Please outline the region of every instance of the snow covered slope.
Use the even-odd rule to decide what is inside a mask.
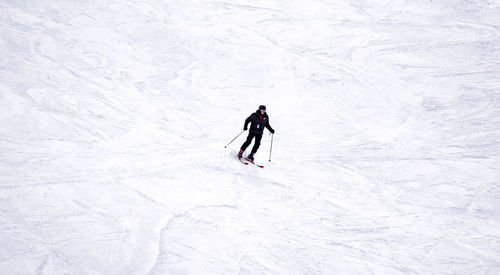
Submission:
[[[22,0],[0,2],[0,274],[457,274],[500,274],[500,2],[488,0],[458,1],[426,1],[380,0],[242,1],[193,0],[47,1]],[[268,162],[271,137],[266,130],[256,161],[267,167],[244,166],[234,158],[245,137],[241,135],[227,150],[223,147],[242,130],[243,120],[261,104],[267,105],[271,124],[275,129],[272,162]]]

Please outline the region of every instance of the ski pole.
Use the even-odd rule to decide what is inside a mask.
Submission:
[[[230,140],[232,141],[228,143],[225,147],[226,149],[227,147],[228,146],[237,138],[246,130],[244,130],[238,134],[233,140]]]
[[[269,162],[271,162],[271,159],[272,147],[274,134],[272,134],[272,138],[270,148]]]

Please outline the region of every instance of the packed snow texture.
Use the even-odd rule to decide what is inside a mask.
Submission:
[[[462,274],[500,274],[500,2],[493,0],[450,1],[358,0],[289,0],[200,0],[166,1],[155,0],[63,1],[8,0],[0,2],[0,274]],[[276,130],[270,163],[271,137],[266,129],[255,161],[266,168],[240,164],[235,156],[247,132],[225,149],[225,145],[243,129],[243,121],[262,104],[266,105],[272,127]]]

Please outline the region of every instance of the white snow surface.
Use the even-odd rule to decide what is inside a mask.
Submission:
[[[174,1],[147,0],[65,1],[8,0],[0,2],[0,274],[500,274],[500,2],[496,0],[445,1],[347,0],[196,0]],[[242,165],[235,156],[247,132],[226,148],[226,144],[242,130],[244,120],[262,104],[266,104],[272,127],[276,130],[270,163],[271,137],[266,129],[255,161],[266,168]]]

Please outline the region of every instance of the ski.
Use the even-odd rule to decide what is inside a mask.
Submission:
[[[264,167],[265,166],[261,165],[255,163],[251,160],[247,158],[245,158],[246,162],[247,160],[248,162],[253,164],[257,166],[257,167],[264,168]]]
[[[248,165],[248,162],[244,161],[242,158],[238,158],[240,162],[241,162],[246,165]]]

